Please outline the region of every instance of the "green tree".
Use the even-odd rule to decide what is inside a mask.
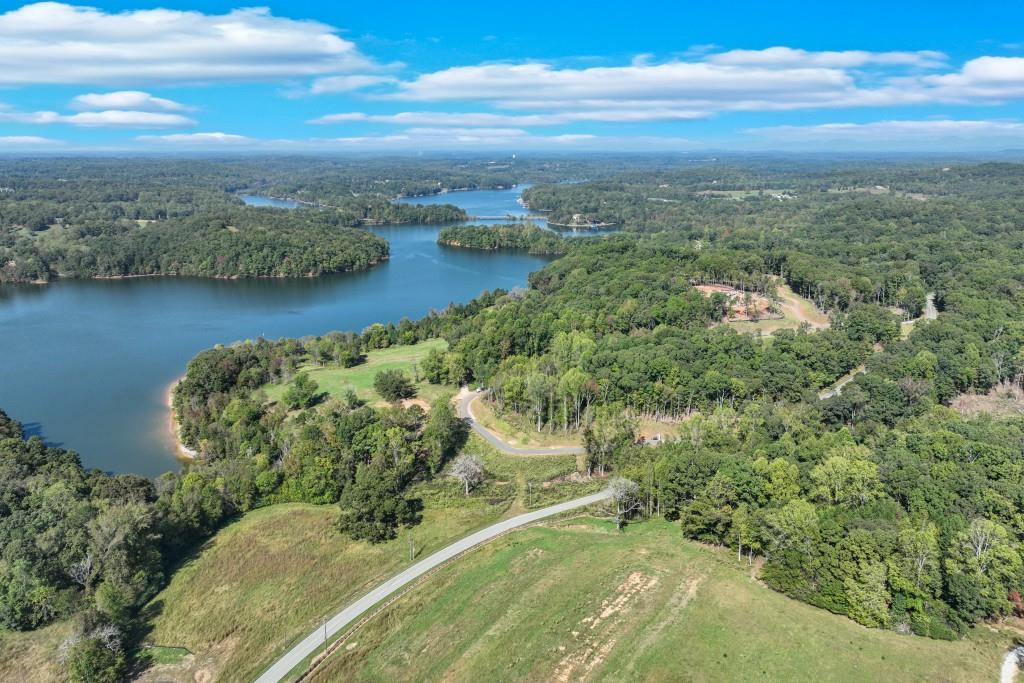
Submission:
[[[388,402],[395,403],[415,396],[416,392],[414,386],[405,374],[401,370],[394,369],[390,370],[383,370],[375,375],[373,385],[376,391]]]
[[[393,469],[382,469],[372,465],[359,464],[354,480],[345,489],[340,500],[341,512],[338,521],[338,528],[355,540],[365,540],[377,543],[395,538],[398,526],[411,526],[419,522],[422,503],[419,499],[409,499],[404,496],[403,477]]]
[[[290,409],[300,409],[309,407],[314,404],[318,396],[319,387],[316,381],[310,378],[308,374],[304,372],[300,372],[294,379],[292,383],[285,392],[283,396],[283,400]]]

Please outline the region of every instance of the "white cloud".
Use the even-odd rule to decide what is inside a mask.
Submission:
[[[986,56],[967,61],[959,72],[925,77],[922,82],[938,96],[948,100],[975,100],[979,98],[989,100],[999,100],[1024,97],[1024,57],[996,57]]]
[[[717,64],[739,66],[784,67],[802,67],[853,68],[871,65],[908,66],[931,68],[944,65],[947,59],[945,54],[932,50],[913,51],[875,52],[859,50],[833,51],[810,51],[781,46],[758,50],[744,50],[740,49],[707,55],[707,61]]]
[[[555,150],[602,151],[627,151],[693,149],[693,143],[685,139],[665,137],[630,137],[598,136],[586,134],[535,135],[523,130],[483,128],[456,129],[448,128],[412,128],[395,135],[376,135],[336,138],[322,141],[320,145],[335,143],[349,149],[380,151],[409,152],[424,150],[550,151]]]
[[[402,154],[424,151],[535,151],[542,152],[555,150],[604,151],[661,151],[693,149],[695,145],[691,141],[673,137],[635,137],[597,136],[585,134],[537,135],[521,130],[426,128],[410,128],[394,134],[354,136],[332,138],[276,139],[253,138],[220,132],[139,136],[134,139],[142,145],[151,149],[198,150],[229,147],[233,150],[284,153],[315,152],[384,152]]]
[[[828,145],[834,148],[881,149],[893,150],[900,149],[997,149],[1024,144],[1024,123],[1017,121],[985,120],[937,120],[892,120],[864,123],[834,123],[804,126],[778,126],[748,129],[744,132],[770,142],[814,146]]]
[[[58,144],[60,141],[48,138],[36,136],[0,136],[0,148],[7,147],[40,146]]]
[[[960,70],[937,74],[936,69],[948,69],[946,55],[934,50],[879,52],[861,50],[812,51],[781,46],[758,50],[734,50],[690,55],[689,61],[650,62],[650,55],[642,55],[629,65],[563,69],[548,63],[506,63],[451,67],[399,83],[392,93],[373,96],[379,99],[428,102],[458,101],[487,103],[502,110],[559,112],[557,123],[575,120],[637,121],[695,117],[726,111],[781,111],[803,109],[882,107],[934,104],[989,104],[1024,98],[1024,57],[981,57],[966,62]],[[632,114],[587,118],[581,112],[634,110]],[[523,122],[517,125],[549,125]]]
[[[803,68],[777,69],[720,65],[702,62],[670,62],[661,64],[577,69],[558,69],[547,63],[499,64],[457,67],[422,75],[412,81],[401,83],[393,98],[402,100],[433,101],[457,100],[528,101],[537,105],[585,100],[671,100],[678,106],[684,103],[728,102],[738,100],[790,101],[795,98],[820,103],[848,95],[856,89],[854,79],[843,70],[828,68]]]
[[[70,107],[77,110],[111,110],[158,111],[174,112],[189,111],[190,107],[169,99],[156,97],[148,93],[140,91],[116,91],[104,93],[89,93],[76,96],[71,100]]]
[[[92,112],[84,112],[59,117],[61,122],[83,127],[149,128],[173,128],[197,125],[195,121],[179,114],[138,111],[114,110]]]
[[[218,132],[199,132],[201,133],[177,134],[172,134],[156,136],[149,135],[136,137],[137,141],[167,143],[213,144],[217,145],[230,144],[254,144],[260,141],[241,135]]]
[[[274,80],[372,70],[377,66],[360,52],[354,43],[339,36],[336,28],[319,22],[276,17],[266,8],[241,8],[221,15],[165,9],[107,12],[98,8],[43,1],[0,14],[0,84],[168,82],[196,82]]]
[[[316,95],[321,94],[350,92],[377,85],[397,83],[397,79],[390,76],[385,76],[354,74],[355,75],[333,76],[315,79],[310,89],[310,94]]]
[[[454,126],[551,126],[586,121],[615,122],[634,122],[699,119],[708,116],[705,112],[664,108],[639,108],[630,110],[593,110],[560,112],[548,114],[499,114],[484,112],[403,112],[392,114],[368,114],[360,112],[351,112],[327,115],[308,121],[313,124],[327,124],[361,122],[383,123],[399,125]]]
[[[22,112],[11,110],[0,110],[0,122],[35,124],[68,124],[81,127],[132,128],[176,128],[196,125],[195,121],[179,114],[140,111],[120,110],[88,111],[69,115],[51,111]]]

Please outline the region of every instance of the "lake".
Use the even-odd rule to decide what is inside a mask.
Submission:
[[[153,476],[178,466],[168,428],[166,391],[196,353],[217,344],[265,336],[269,338],[321,334],[331,330],[359,330],[374,322],[398,321],[403,315],[415,319],[452,302],[466,302],[484,290],[525,285],[528,273],[541,267],[547,260],[522,253],[473,251],[438,246],[435,240],[441,225],[378,226],[371,231],[390,241],[391,259],[367,271],[306,279],[228,280],[166,277],[117,280],[67,280],[45,285],[0,285],[0,407],[48,442],[78,451],[85,466]],[[405,201],[413,203],[453,202],[475,215],[524,214],[517,200],[520,190],[461,192]]]

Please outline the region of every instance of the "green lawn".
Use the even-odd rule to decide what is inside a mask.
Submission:
[[[414,365],[420,364],[432,349],[445,351],[448,343],[442,339],[433,339],[413,345],[399,346],[369,352],[364,363],[348,369],[332,365],[321,367],[314,364],[307,365],[303,368],[317,383],[321,392],[327,392],[330,396],[342,397],[348,389],[353,389],[360,398],[370,403],[382,402],[381,398],[373,388],[373,381],[376,374],[384,370],[397,369],[406,373],[410,380],[414,379]],[[428,383],[423,378],[420,370],[421,381],[416,384],[418,398],[430,402],[451,389]],[[282,384],[270,384],[263,387],[269,401],[278,401],[290,385],[289,381]]]
[[[621,535],[608,522],[586,519],[515,532],[469,554],[432,577],[368,623],[314,673],[315,681],[507,681],[643,680],[648,681],[857,681],[878,680],[965,681],[996,680],[1009,638],[980,627],[962,642],[943,642],[861,627],[852,621],[787,598],[759,584],[730,552],[682,541],[677,525],[656,521],[631,526]]]

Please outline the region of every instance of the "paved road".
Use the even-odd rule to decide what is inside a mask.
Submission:
[[[484,392],[478,391],[469,391],[465,389],[460,393],[457,409],[458,416],[468,420],[473,430],[493,446],[502,452],[513,455],[543,455],[576,454],[586,452],[583,447],[519,448],[510,446],[495,434],[477,422],[472,414],[469,404]]]
[[[370,591],[328,620],[326,624],[326,636],[328,640],[357,620],[363,613],[436,567],[469,549],[486,542],[503,533],[545,518],[602,501],[610,497],[610,492],[602,492],[513,517],[476,532],[432,554]],[[319,627],[278,660],[257,679],[257,683],[277,683],[325,642],[325,627]]]

